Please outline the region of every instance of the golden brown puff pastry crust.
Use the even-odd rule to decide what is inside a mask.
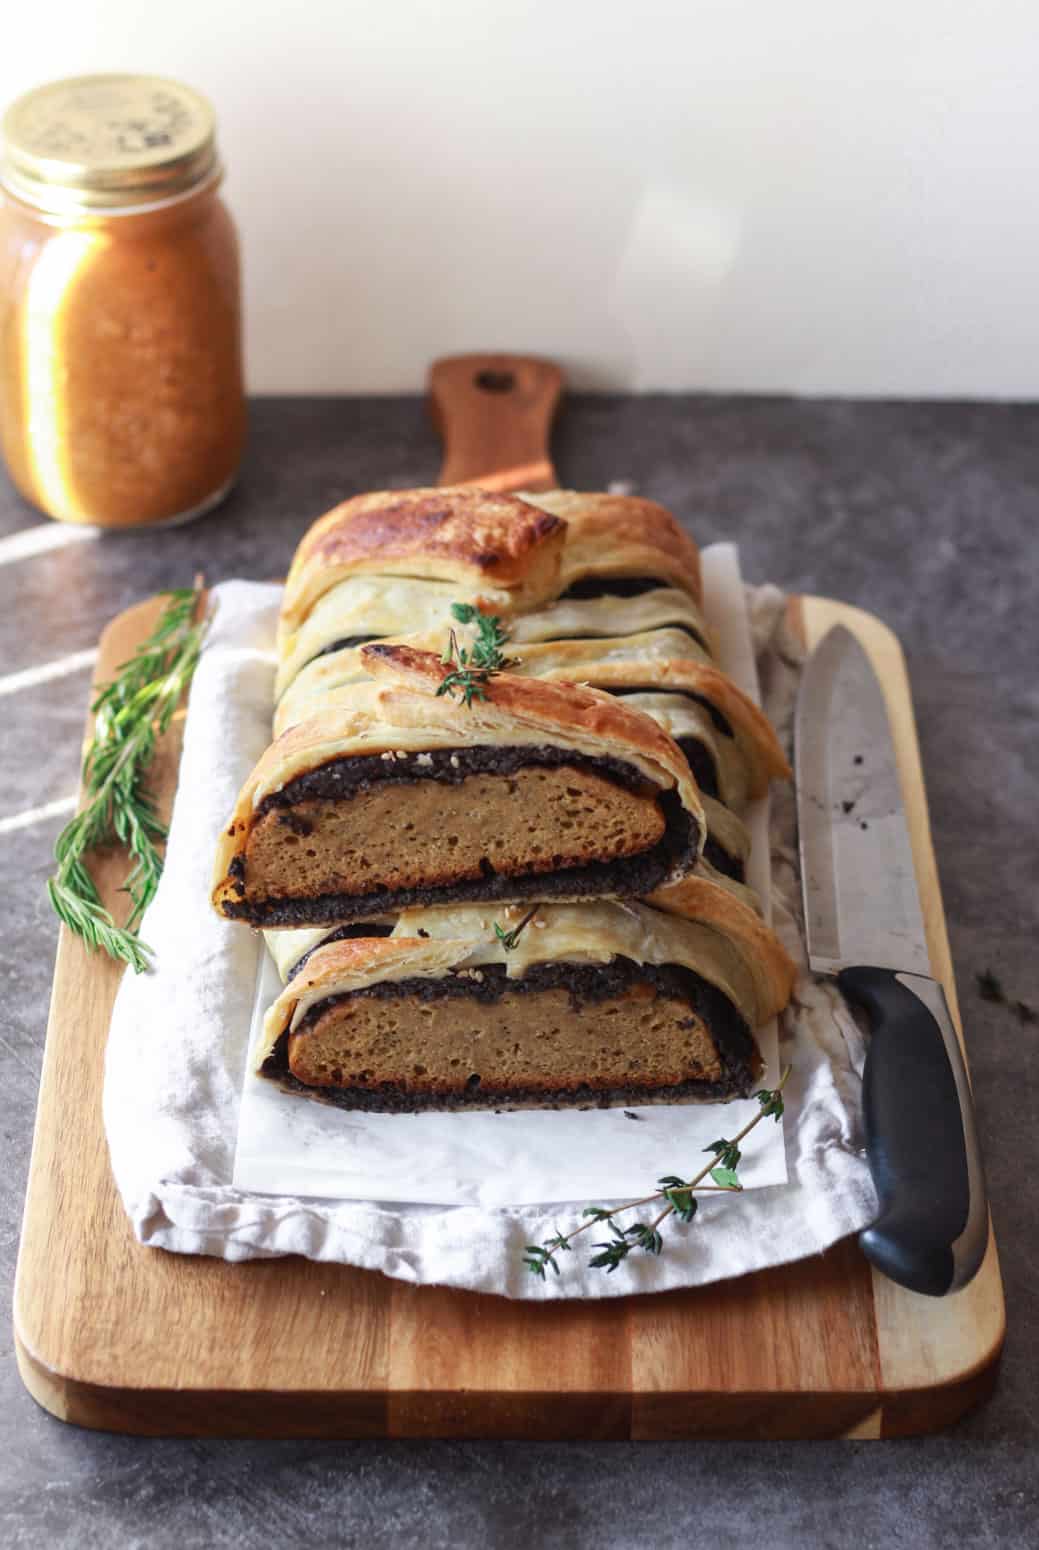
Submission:
[[[671,777],[670,783],[687,788],[689,810],[695,813],[700,803],[688,777],[686,761],[675,743],[648,716],[625,707],[623,702],[605,693],[575,683],[526,677],[510,671],[493,675],[486,687],[487,700],[474,700],[471,710],[459,707],[463,718],[477,710],[478,716],[507,730],[511,722],[592,737],[621,759],[634,754],[637,759],[655,764]],[[362,665],[377,681],[388,681],[436,697],[447,670],[436,653],[383,642],[364,646],[361,651]]]
[[[753,799],[765,794],[770,779],[790,779],[791,770],[771,724],[761,710],[720,669],[688,655],[668,656],[664,652],[688,653],[689,641],[670,630],[633,637],[600,638],[529,644],[518,642],[507,645],[514,671],[550,682],[573,682],[615,693],[627,689],[663,694],[690,692],[715,707],[731,727],[736,746],[747,767],[747,794]],[[367,668],[362,654],[371,647],[357,647],[331,653],[310,663],[292,684],[276,710],[275,729],[279,733],[298,720],[319,713],[322,706],[338,699],[344,688],[363,681]],[[443,645],[447,630],[380,644],[384,647],[411,645],[418,649]]]
[[[454,603],[475,604],[485,614],[503,616],[514,643],[567,641],[587,638],[622,638],[652,634],[660,654],[686,656],[711,661],[710,635],[700,610],[685,591],[662,586],[630,598],[605,596],[588,599],[566,599],[542,605],[530,613],[514,614],[508,593],[456,582],[367,574],[339,581],[316,601],[296,630],[284,632],[279,643],[279,664],[275,693],[279,700],[296,678],[330,654],[336,641],[386,639],[442,651],[452,622],[451,607]]]
[[[361,643],[375,639],[436,635],[442,651],[453,621],[450,608],[456,603],[469,603],[491,614],[508,612],[508,595],[461,583],[366,573],[338,581],[313,604],[298,629],[284,632],[279,643],[279,661],[274,694],[278,700],[299,676],[339,654],[330,648],[345,638]]]
[[[530,660],[551,664],[557,656],[565,666],[567,654],[587,639],[597,640],[596,655],[673,657],[711,662],[710,652],[698,643],[709,636],[699,610],[686,593],[667,587],[635,597],[561,601],[522,615],[511,615],[504,594],[469,593],[460,585],[403,578],[367,576],[340,582],[319,600],[298,630],[282,639],[275,694],[280,706],[274,728],[281,731],[299,713],[281,702],[362,678],[359,654],[362,643],[331,649],[338,640],[372,637],[441,653],[448,641],[451,603],[476,603],[485,614],[504,616],[514,658],[526,655],[532,645],[541,652]]]
[[[736,751],[746,770],[745,782],[736,780],[739,771],[732,771],[728,782],[722,772],[722,797],[739,811],[743,804],[743,790],[751,799],[765,795],[771,778],[790,779],[791,770],[770,722],[760,710],[720,669],[687,656],[676,659],[656,655],[652,635],[635,638],[610,638],[508,646],[515,671],[549,682],[575,682],[614,693],[627,689],[662,695],[690,692],[716,708],[731,727]],[[275,712],[275,732],[279,732],[343,699],[352,699],[352,689],[365,678],[366,665],[363,653],[373,648],[363,646],[330,654],[310,664],[288,690]],[[424,647],[447,639],[444,631],[413,639]],[[677,737],[677,722],[665,715],[659,719]],[[406,640],[380,643],[383,648],[409,646]],[[713,741],[720,744],[725,735],[719,732]],[[645,713],[653,715],[655,710],[647,703]]]
[[[712,654],[711,635],[698,604],[682,588],[661,585],[629,598],[607,595],[594,598],[563,598],[529,612],[508,617],[511,637],[515,642],[549,642],[572,639],[632,636],[672,628],[686,637],[685,654],[701,655],[709,661]]]
[[[328,652],[308,662],[288,683],[276,706],[273,722],[274,737],[278,737],[301,720],[308,719],[341,699],[340,692],[364,683],[369,677],[360,657],[363,646],[359,645]],[[441,630],[432,630],[418,634],[389,637],[381,644],[405,644],[442,653],[449,640],[449,632],[446,627]]]
[[[758,1026],[781,1011],[790,1000],[797,977],[797,968],[776,934],[741,895],[746,892],[724,880],[716,881],[696,872],[672,884],[664,885],[644,901],[656,909],[707,925],[739,947],[745,962],[755,978],[758,1001]]]
[[[299,545],[287,578],[279,623],[279,641],[296,631],[316,600],[343,578],[365,572],[462,581],[512,593],[520,606],[556,595],[565,526],[559,518],[517,497],[468,487],[372,492],[344,502],[314,523]]]
[[[239,897],[233,870],[238,857],[244,857],[258,804],[294,779],[332,761],[356,755],[409,756],[424,751],[454,747],[556,745],[590,758],[609,756],[631,765],[662,791],[675,791],[692,824],[694,843],[686,857],[674,863],[673,876],[682,875],[694,865],[706,838],[705,812],[682,751],[652,719],[595,690],[502,674],[491,679],[485,699],[474,699],[470,707],[449,696],[435,694],[447,670],[435,655],[401,646],[374,645],[363,648],[364,665],[377,681],[355,685],[351,703],[328,708],[290,728],[265,751],[240,791],[231,820],[220,834],[214,870],[213,903],[216,908]]]
[[[701,696],[718,710],[731,727],[736,740],[747,757],[751,773],[750,796],[764,796],[771,778],[790,779],[792,772],[771,723],[757,705],[737,687],[727,675],[713,665],[690,658],[672,659],[634,656],[627,660],[620,654],[626,647],[623,639],[557,641],[546,645],[517,646],[519,670],[555,681],[577,681],[611,692],[628,687],[680,692],[684,690]]]
[[[634,658],[687,659],[697,650],[687,634],[679,629],[660,628],[631,636],[605,637],[580,642],[570,640],[524,645],[516,641],[505,648],[521,672],[524,657],[535,663],[534,676],[550,676],[551,667],[568,667],[575,646],[594,654],[597,663],[614,659],[626,662]],[[273,724],[277,736],[295,722],[315,712],[321,705],[321,695],[364,680],[367,675],[361,660],[361,644],[323,653],[291,673],[283,665],[278,680],[285,688],[275,690],[280,699]],[[441,655],[450,638],[447,625],[411,633],[395,632],[381,643],[407,645]]]
[[[668,510],[658,503],[638,497],[559,490],[522,496],[525,500],[567,522],[567,537],[563,555],[559,592],[564,591],[576,581],[595,576],[665,577],[702,603],[699,549]]]
[[[645,713],[627,708],[621,700],[586,686],[528,678],[509,671],[495,674],[486,686],[486,700],[475,700],[468,709],[458,704],[458,721],[465,726],[467,717],[496,728],[503,743],[517,726],[550,731],[575,741],[574,746],[590,740],[599,752],[630,761],[648,773],[655,771],[658,785],[677,788],[682,804],[702,829],[703,808],[685,758],[677,744]],[[437,694],[446,672],[442,659],[434,653],[386,643],[374,643],[362,648],[361,658],[366,671],[377,681],[387,681],[427,694],[443,705],[445,699]]]

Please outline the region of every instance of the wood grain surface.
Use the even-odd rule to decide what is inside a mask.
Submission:
[[[549,434],[564,384],[561,370],[551,362],[504,354],[483,354],[444,358],[434,363],[429,378],[430,409],[444,444],[444,460],[439,479],[441,485],[474,484],[500,491],[541,491],[556,488],[559,482],[549,454]]]
[[[986,1394],[993,1380],[1004,1331],[1002,1293],[994,1243],[978,1278],[960,1294],[934,1301],[903,1291],[875,1274],[850,1241],[821,1257],[695,1291],[581,1304],[527,1305],[475,1294],[406,1285],[370,1272],[291,1259],[236,1265],[144,1249],[136,1243],[113,1187],[100,1115],[104,1046],[120,969],[61,930],[15,1292],[16,1355],[27,1389],[52,1414],[84,1426],[144,1434],[268,1436],[615,1438],[890,1436],[941,1428]],[[856,632],[879,670],[891,710],[934,968],[958,1016],[904,659],[894,635],[874,617],[835,602],[808,597],[794,604],[795,619],[812,645],[837,621]],[[153,626],[159,604],[153,599],[117,617],[102,637],[95,678],[104,681]],[[155,774],[161,807],[168,810],[176,784],[180,725],[166,738]],[[102,894],[112,904],[126,863],[113,854],[97,864]]]

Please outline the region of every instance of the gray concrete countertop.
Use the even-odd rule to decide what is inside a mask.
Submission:
[[[87,1433],[53,1422],[21,1390],[6,1328],[0,1383],[0,1542],[12,1547],[264,1547],[272,1545],[573,1546],[827,1546],[1016,1546],[1039,1543],[1039,1232],[1039,1026],[979,996],[976,975],[991,968],[1011,997],[1039,1007],[1039,916],[1035,839],[1039,638],[1039,408],[969,404],[921,405],[686,397],[572,399],[561,418],[554,448],[562,482],[591,489],[621,478],[673,508],[700,542],[737,538],[748,578],[836,596],[877,612],[900,634],[909,658],[940,870],[971,1060],[1008,1302],[1009,1338],[996,1397],[946,1435],[898,1443],[766,1444],[244,1443],[149,1441]],[[0,680],[4,720],[0,855],[5,880],[2,1067],[4,1163],[0,1193],[1,1317],[8,1319],[57,933],[42,890],[62,815],[31,814],[74,793],[87,685],[86,665],[37,685],[13,686],[6,677],[90,649],[111,615],[157,589],[185,584],[200,567],[210,580],[281,575],[307,522],[343,496],[368,488],[433,482],[439,448],[418,399],[258,401],[242,481],[224,509],[185,529],[66,542],[30,555],[35,532],[64,540],[0,478]]]

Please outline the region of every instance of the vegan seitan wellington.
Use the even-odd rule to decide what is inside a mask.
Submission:
[[[696,546],[664,507],[641,498],[562,491],[515,497],[469,488],[379,492],[347,501],[313,525],[299,546],[286,587],[278,631],[276,740],[248,779],[220,843],[212,897],[225,916],[263,927],[286,987],[268,1014],[257,1070],[288,1090],[349,1107],[399,1109],[720,1099],[747,1091],[760,1074],[754,1031],[787,1002],[795,971],[743,879],[749,841],[742,813],[790,768],[765,717],[713,663]],[[460,622],[507,644],[488,672],[473,674],[451,633]]]

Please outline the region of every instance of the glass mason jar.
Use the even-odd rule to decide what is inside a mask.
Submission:
[[[212,110],[201,96],[172,81],[150,76],[108,75],[72,79],[39,88],[18,99],[4,116],[0,195],[0,437],[6,462],[19,492],[55,519],[115,528],[183,522],[212,508],[232,486],[246,432],[241,360],[239,261],[235,227],[217,192],[221,176]]]

